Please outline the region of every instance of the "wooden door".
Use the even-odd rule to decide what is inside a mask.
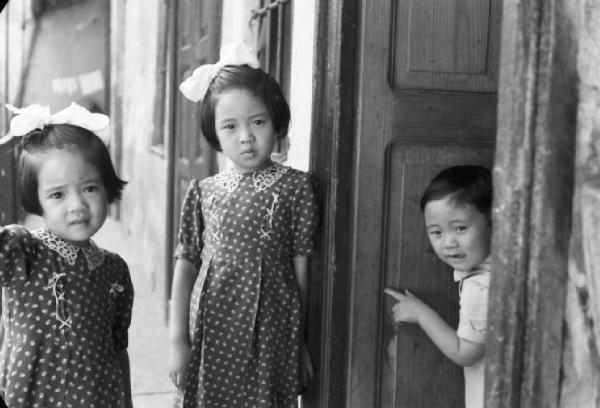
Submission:
[[[436,258],[425,235],[419,203],[420,195],[433,176],[444,167],[457,164],[479,164],[491,167],[493,163],[496,122],[498,55],[501,0],[383,0],[362,2],[361,27],[358,55],[358,81],[350,251],[351,283],[348,344],[347,407],[379,407],[463,407],[463,371],[440,353],[419,327],[410,324],[394,325],[391,318],[392,301],[383,294],[383,288],[408,289],[430,305],[451,325],[456,327],[458,318],[458,291],[450,268]]]
[[[177,10],[177,46],[176,67],[177,85],[189,77],[195,68],[203,64],[216,62],[219,56],[220,44],[221,1],[215,0],[179,0]],[[177,234],[182,203],[191,178],[201,179],[211,175],[215,172],[216,165],[215,154],[202,136],[200,128],[200,103],[195,103],[188,100],[178,91],[176,101],[175,139],[174,200],[173,213],[174,225],[173,232]]]

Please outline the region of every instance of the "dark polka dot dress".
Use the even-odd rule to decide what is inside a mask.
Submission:
[[[101,249],[92,243],[87,247],[77,247],[44,230],[29,232],[19,225],[0,228],[0,277],[3,287],[2,317],[5,330],[5,336],[0,355],[0,392],[10,408],[96,408],[119,407],[123,392],[121,367],[116,352],[127,349],[127,332],[130,322],[133,299],[133,290],[127,265],[121,257]]]
[[[258,172],[243,174],[227,171],[201,181],[192,180],[183,205],[176,257],[189,260],[200,270],[192,294],[190,308],[190,339],[192,346],[192,357],[187,371],[185,391],[178,396],[175,405],[189,408],[296,407],[298,393],[301,387],[299,319],[300,315],[299,292],[292,257],[311,254],[313,237],[317,224],[317,205],[308,174],[277,164],[271,164]]]

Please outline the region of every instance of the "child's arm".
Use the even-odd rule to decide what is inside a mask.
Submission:
[[[306,370],[306,376],[311,379],[314,373],[311,359],[308,350],[306,342],[306,322],[308,293],[308,256],[298,255],[293,258],[293,263],[298,283],[300,298],[300,325],[301,347],[302,358],[304,362],[304,366]]]
[[[130,373],[130,367],[127,349],[122,350],[118,350],[117,353],[118,359],[120,364],[123,377],[122,380],[124,391],[124,399],[122,402],[122,408],[133,408],[131,388]]]
[[[386,288],[384,292],[391,296],[399,302],[393,308],[394,321],[399,322],[404,322],[417,323],[434,343],[447,357],[460,366],[470,366],[478,362],[484,355],[484,344],[472,342],[458,337],[456,331],[449,326],[436,312],[406,289],[405,294]]]
[[[196,267],[189,261],[185,259],[178,259],[175,265],[172,289],[170,315],[169,337],[170,341],[169,364],[169,375],[175,386],[181,389],[184,387],[185,377],[187,366],[190,356],[189,331],[189,308],[192,289],[198,272]]]
[[[129,337],[128,332],[131,321],[134,298],[134,291],[127,263],[119,256],[121,264],[121,271],[122,275],[118,281],[122,286],[120,290],[121,294],[116,297],[117,302],[114,316],[113,331],[113,343],[118,362],[121,369],[123,392],[123,396],[120,406],[122,408],[133,408],[131,388],[130,367],[127,349]]]
[[[300,317],[301,329],[304,330],[305,326],[307,305],[308,289],[308,256],[298,255],[293,258],[293,262],[299,288],[301,312]]]

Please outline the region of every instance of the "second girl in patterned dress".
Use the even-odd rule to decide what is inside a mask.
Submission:
[[[11,120],[11,131],[14,136],[22,136],[20,165],[21,199],[24,209],[43,218],[46,228],[30,231],[19,225],[0,226],[0,278],[3,288],[2,318],[6,333],[0,355],[0,393],[10,408],[82,407],[95,408],[132,407],[127,351],[128,335],[133,299],[133,290],[127,265],[120,256],[100,248],[90,239],[102,226],[106,218],[109,204],[120,198],[124,182],[117,177],[106,146],[109,126],[107,116],[91,113],[79,105],[73,105],[53,115],[48,114],[50,109],[35,105],[19,110],[9,107],[19,115]]]
[[[192,180],[183,204],[172,296],[170,377],[180,390],[177,404],[186,407],[295,407],[302,384],[303,364],[309,364],[304,335],[304,324],[307,290],[307,258],[312,250],[312,240],[317,224],[317,206],[308,174],[273,162],[270,158],[275,143],[286,135],[290,116],[289,108],[276,81],[258,67],[258,62],[243,47],[234,49],[228,66],[223,53],[220,64],[199,67],[181,87],[182,93],[194,101],[204,98],[201,109],[203,133],[211,146],[231,160],[233,168],[200,181]]]

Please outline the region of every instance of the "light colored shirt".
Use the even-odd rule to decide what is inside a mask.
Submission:
[[[490,261],[489,257],[471,271],[454,271],[454,279],[459,282],[460,310],[459,325],[457,331],[458,337],[471,342],[484,344],[487,330],[488,297],[490,277]],[[484,398],[483,394],[484,385],[485,359],[483,358],[471,367],[464,367],[465,385],[465,408],[483,408]]]

